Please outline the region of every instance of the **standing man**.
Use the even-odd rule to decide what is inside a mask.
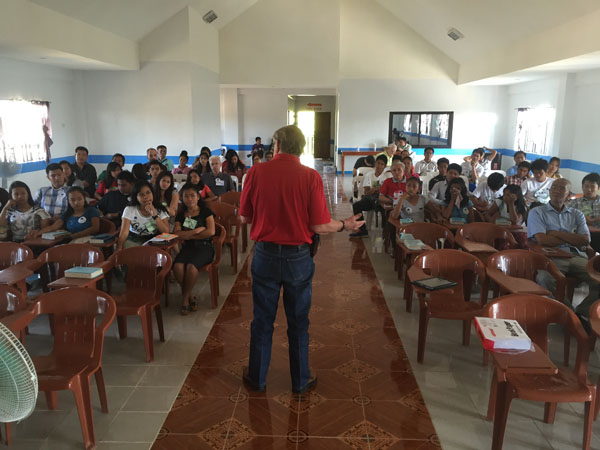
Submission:
[[[72,166],[75,179],[81,180],[83,185],[84,190],[90,198],[94,198],[94,193],[96,189],[95,185],[97,177],[97,174],[95,168],[87,162],[89,152],[87,148],[83,146],[79,146],[75,149],[76,163]]]
[[[170,172],[174,169],[174,165],[172,161],[167,158],[167,147],[164,145],[159,145],[157,146],[158,158],[159,162]]]
[[[254,165],[247,175],[241,200],[240,215],[245,223],[252,223],[251,239],[257,241],[251,267],[254,316],[251,327],[249,366],[243,369],[243,382],[252,390],[264,392],[270,360],[273,329],[281,289],[283,286],[283,301],[288,323],[289,359],[293,393],[304,393],[316,385],[317,377],[309,368],[308,357],[309,336],[308,332],[314,268],[310,247],[314,233],[322,234],[346,230],[355,231],[364,223],[353,216],[341,221],[331,220],[327,206],[321,177],[316,171],[302,165],[299,159],[305,145],[305,138],[298,127],[291,125],[278,129],[273,137],[275,155],[271,163]]]

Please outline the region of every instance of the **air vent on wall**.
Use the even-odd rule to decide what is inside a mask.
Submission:
[[[464,36],[461,32],[454,28],[452,28],[448,31],[447,35],[452,39],[455,41],[460,40],[458,39],[464,38]]]
[[[216,21],[217,17],[216,13],[212,10],[208,11],[203,17],[203,20],[207,23],[212,23],[215,19]]]

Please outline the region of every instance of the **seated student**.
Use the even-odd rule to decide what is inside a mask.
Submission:
[[[482,210],[486,210],[493,204],[496,199],[501,197],[504,189],[504,176],[500,173],[491,173],[485,182],[480,182],[471,195],[471,199],[476,208]]]
[[[375,155],[375,159],[376,158],[381,155],[386,156],[388,159],[388,167],[391,167],[392,161],[392,159],[396,153],[398,147],[394,144],[390,144],[386,147],[384,147],[382,152]]]
[[[142,180],[147,181],[148,179],[148,175],[144,165],[140,163],[137,163],[133,165],[132,170],[132,174],[136,180]]]
[[[121,225],[121,217],[125,208],[130,202],[129,196],[131,192],[135,179],[132,173],[128,171],[121,171],[117,177],[117,185],[118,189],[107,193],[98,203],[97,208],[103,213],[103,217],[112,221],[118,227]]]
[[[549,161],[548,163],[547,176],[554,179],[558,179],[562,178],[562,176],[559,172],[560,165],[561,163],[561,159],[557,157],[552,157]]]
[[[160,173],[164,171],[163,167],[160,162],[156,161],[158,160],[152,160],[148,165],[148,172],[149,178],[148,180],[151,185],[155,185],[157,178]]]
[[[484,168],[479,162],[484,155],[484,151],[481,147],[476,149],[474,149],[470,157],[465,157],[466,161],[461,165],[462,175],[466,176],[469,180],[469,191],[473,191],[475,188],[479,177],[484,176]]]
[[[424,150],[424,159],[420,161],[415,164],[415,171],[421,176],[425,175],[428,173],[435,172],[437,167],[435,161],[431,160],[434,154],[434,149],[431,147],[426,147]]]
[[[253,166],[257,164],[262,163],[263,156],[263,152],[260,150],[258,151],[256,151],[252,156],[252,164]]]
[[[527,222],[527,231],[528,237],[534,239],[536,243],[546,247],[554,247],[565,251],[571,254],[572,258],[552,258],[550,253],[549,256],[561,272],[567,276],[576,278],[580,282],[586,282],[589,286],[589,295],[574,309],[580,317],[587,319],[590,306],[597,300],[600,294],[600,286],[591,280],[587,272],[586,267],[588,260],[584,249],[590,244],[590,234],[586,223],[584,214],[578,210],[567,206],[566,202],[571,192],[571,184],[569,180],[563,178],[554,181],[549,190],[550,199],[548,203],[530,210]],[[556,292],[556,281],[547,271],[539,271],[536,278],[536,282],[549,291]]]
[[[406,190],[406,184],[404,175],[405,173],[405,168],[403,163],[398,160],[393,160],[391,171],[392,177],[386,179],[383,183],[380,189],[378,198],[379,204],[386,208],[392,209],[398,202],[400,198]]]
[[[518,166],[516,174],[511,176],[508,176],[504,179],[507,185],[513,184],[519,186],[529,179],[529,173],[531,169],[531,163],[527,161],[521,161]]]
[[[265,158],[266,162],[268,162],[272,160],[274,155],[273,151],[270,150],[265,153]]]
[[[14,181],[9,188],[10,199],[3,208],[0,214],[0,226],[9,226],[12,233],[12,241],[17,242],[21,242],[27,239],[34,239],[40,237],[47,229],[50,225],[50,217],[43,208],[35,205],[29,188],[26,184],[20,181]]]
[[[81,242],[85,242],[81,238],[98,234],[100,227],[100,212],[94,207],[88,206],[85,191],[80,187],[71,187],[68,193],[69,205],[62,218],[62,226],[70,233],[74,243]]]
[[[533,179],[529,179],[521,184],[521,186],[527,205],[531,208],[539,205],[548,203],[550,199],[549,192],[550,188],[555,180],[551,178],[547,177],[548,162],[541,158],[534,161],[531,165],[531,170],[533,173]]]
[[[144,164],[144,169],[147,174],[148,171],[150,162],[157,160],[158,162],[158,153],[156,149],[154,148],[148,148],[146,152],[148,161]]]
[[[158,157],[159,162],[163,165],[163,169],[160,171],[166,171],[170,172],[174,169],[174,165],[172,161],[167,158],[167,147],[164,145],[159,145],[155,148],[157,149]]]
[[[202,152],[196,159],[193,164],[192,169],[196,169],[200,174],[205,173],[209,173],[210,171],[210,166],[209,162],[210,154],[208,154],[204,152]]]
[[[375,158],[372,154],[367,156],[361,157],[358,158],[353,167],[353,177],[357,176],[357,170],[360,168],[365,167],[369,167],[373,168],[375,165]]]
[[[416,153],[412,150],[412,146],[408,142],[406,137],[403,136],[398,138],[395,144],[399,150],[408,152],[407,153],[407,157],[408,156],[412,158],[416,156]]]
[[[223,173],[228,174],[233,177],[233,176],[237,177],[239,183],[241,184],[242,179],[247,170],[245,165],[241,162],[238,155],[235,151],[231,149],[227,151],[225,158],[227,159],[223,163],[221,169]]]
[[[515,164],[515,165],[508,169],[506,173],[507,178],[508,177],[515,176],[517,175],[518,168],[520,163],[525,161],[526,159],[526,153],[520,150],[516,152],[515,153],[513,157]],[[510,183],[513,184],[515,183]]]
[[[405,168],[405,175],[406,179],[413,177],[420,179],[419,175],[414,169],[412,158],[409,156],[405,156],[401,158]]]
[[[189,160],[188,152],[186,150],[182,150],[179,156],[179,165],[173,169],[171,173],[174,174],[187,174],[191,169],[191,167],[187,166],[187,164]]]
[[[379,155],[375,162],[375,169],[363,177],[362,185],[364,188],[364,194],[361,199],[354,203],[352,207],[354,215],[375,209],[378,205],[378,200],[380,188],[385,180],[392,176],[390,172],[386,170],[387,162],[387,157],[384,155]],[[368,231],[366,225],[363,225],[359,231],[350,235],[350,237],[355,237],[368,236]]]
[[[220,157],[215,155],[211,157],[209,161],[211,169],[211,172],[202,174],[202,180],[216,196],[222,195],[224,193],[230,191],[235,190],[235,186],[229,174],[221,172],[221,162]]]
[[[483,168],[483,172],[481,176],[488,176],[492,169],[491,165],[497,154],[496,150],[485,147],[480,148],[476,149],[480,155],[479,161],[479,165]],[[472,160],[472,155],[464,158],[464,161],[469,162]]]
[[[123,170],[125,163],[125,157],[120,153],[115,153],[112,157],[111,162],[115,162],[118,163],[122,170]],[[106,170],[103,170],[98,177],[97,182],[99,183],[104,180],[105,176],[106,176],[107,172]]]
[[[434,177],[430,180],[428,186],[430,192],[437,182],[445,180],[447,171],[449,166],[449,161],[446,157],[442,157],[437,161],[437,165],[438,175]]]
[[[217,197],[205,183],[202,179],[200,172],[196,169],[192,169],[188,174],[186,184],[192,184],[196,186],[200,196],[205,201],[213,201],[217,199]]]
[[[447,220],[456,219],[463,220],[467,223],[473,222],[473,205],[469,198],[468,191],[462,178],[454,178],[449,183],[444,204],[442,211],[442,216]]]
[[[198,193],[197,186],[187,182],[180,190],[180,194],[183,201],[183,209],[178,214],[175,220],[174,234],[182,238],[184,242],[180,251],[175,258],[173,268],[174,275],[182,289],[183,301],[180,314],[186,315],[191,311],[196,311],[197,305],[193,299],[192,292],[198,277],[200,269],[214,259],[215,252],[212,242],[212,237],[215,233],[215,225],[214,214],[204,203]]]
[[[525,223],[527,215],[527,209],[522,192],[519,186],[513,184],[505,187],[501,198],[496,198],[485,215],[486,221],[495,223],[496,219],[502,219],[509,220],[512,225],[517,225],[521,226]]]
[[[99,184],[94,196],[97,200],[101,200],[102,197],[108,192],[113,191],[117,189],[117,178],[120,173],[122,169],[118,162],[112,161],[107,166],[105,178]]]
[[[580,211],[584,214],[588,226],[594,226],[598,227],[600,224],[600,196],[598,195],[600,184],[600,174],[594,172],[586,175],[582,180],[582,188],[583,196],[569,201],[568,206],[576,209]]]
[[[83,185],[78,179],[77,181],[73,172],[71,164],[67,160],[63,160],[59,162],[59,164],[63,170],[65,180],[65,184],[70,187],[70,186],[77,185],[81,186]],[[66,206],[65,209],[66,211]]]
[[[449,164],[446,172],[445,179],[438,182],[432,188],[429,193],[429,200],[432,205],[436,205],[440,206],[443,205],[446,197],[446,192],[450,181],[461,176],[461,166],[455,163],[451,163],[453,164]]]
[[[420,187],[420,182],[418,178],[414,177],[409,177],[406,182],[406,193],[400,197],[398,202],[394,207],[390,214],[391,217],[395,219],[410,219],[414,222],[425,222],[425,207],[427,203],[427,198],[419,193]]]
[[[44,209],[53,220],[60,219],[68,207],[68,202],[67,193],[69,188],[65,183],[65,178],[63,170],[60,164],[54,163],[50,163],[46,168],[47,177],[52,186],[39,188],[36,192],[33,199],[35,205]]]
[[[155,183],[153,186],[153,193],[158,202],[163,206],[171,217],[175,217],[177,213],[179,204],[179,194],[175,189],[173,175],[169,172],[166,171],[159,174]]]
[[[152,188],[148,181],[142,180],[138,180],[134,185],[131,194],[131,203],[123,211],[121,228],[117,243],[117,250],[128,247],[141,245],[149,239],[161,233],[169,233],[170,227],[168,220],[169,216],[163,206],[154,198]]]

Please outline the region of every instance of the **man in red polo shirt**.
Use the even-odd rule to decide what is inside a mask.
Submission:
[[[256,391],[264,391],[270,359],[273,329],[281,288],[283,287],[283,301],[288,323],[289,359],[293,393],[304,393],[316,384],[316,375],[311,373],[308,362],[308,333],[314,265],[309,246],[315,233],[322,234],[345,230],[356,231],[362,224],[355,215],[341,221],[331,219],[327,206],[321,177],[316,171],[301,164],[299,158],[305,145],[305,139],[300,129],[293,125],[281,128],[273,134],[274,156],[272,161],[252,166],[246,177],[241,199],[240,215],[245,222],[252,223],[251,237],[256,243],[251,269],[254,316],[251,326],[249,366],[244,368],[243,379],[246,385]]]
[[[379,203],[383,206],[394,207],[399,199],[406,190],[406,181],[404,177],[405,170],[404,165],[400,160],[394,160],[391,167],[392,178],[386,179],[380,189],[379,196]]]

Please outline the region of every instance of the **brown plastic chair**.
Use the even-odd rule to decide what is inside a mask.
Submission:
[[[98,234],[116,234],[117,230],[116,231],[116,226],[113,222],[108,219],[104,218],[99,218],[100,224]]]
[[[597,255],[588,260],[587,267],[587,271],[589,275],[595,282],[600,283],[600,255]]]
[[[600,336],[600,300],[593,303],[589,311],[589,315],[590,325],[593,335],[591,349],[593,349],[593,345],[596,340],[596,338]],[[594,420],[596,420],[600,409],[600,402],[596,401],[594,413]],[[597,384],[596,393],[600,388],[600,378],[599,376]],[[589,265],[588,270],[589,272]]]
[[[420,304],[420,311],[417,361],[422,364],[424,357],[425,343],[427,334],[428,322],[431,317],[437,318],[463,321],[463,345],[469,345],[472,319],[479,314],[486,302],[486,293],[483,288],[486,276],[484,264],[480,259],[463,251],[448,249],[430,251],[418,256],[408,272],[408,277],[411,282],[419,279],[431,277],[441,277],[458,283],[456,287],[435,291],[429,291],[419,288],[414,288],[417,293]],[[482,287],[478,304],[470,301],[472,284],[476,275]]]
[[[456,245],[465,248],[465,240],[486,244],[498,250],[502,250],[501,246],[507,243],[512,248],[517,248],[518,244],[510,231],[506,229],[491,223],[481,222],[475,222],[460,226],[456,232]],[[470,252],[485,262],[488,257],[495,252],[487,251]]]
[[[109,413],[101,364],[105,332],[115,318],[116,308],[114,300],[105,292],[84,288],[72,288],[70,289],[53,291],[39,296],[35,304],[26,310],[3,319],[4,323],[15,333],[21,331],[38,316],[48,314],[55,318],[55,337],[51,354],[32,357],[38,378],[39,391],[45,391],[48,408],[52,410],[57,408],[57,391],[70,389],[74,394],[86,449],[95,448],[95,441],[90,389],[90,377],[94,374],[103,413]]]
[[[238,270],[238,242],[241,226],[241,220],[237,213],[237,209],[232,205],[220,202],[214,202],[209,205],[209,207],[216,217],[216,221],[226,229],[226,236],[223,244],[229,245],[231,250],[231,264],[236,274]]]
[[[226,236],[226,232],[224,227],[217,223],[215,223],[215,234],[213,238],[213,244],[215,251],[215,256],[212,262],[201,267],[199,270],[204,271],[208,273],[211,292],[211,304],[214,309],[218,306],[218,297],[220,294],[218,272],[218,267],[221,261],[222,247]]]
[[[11,266],[27,261],[31,261],[34,257],[33,251],[27,246],[22,244],[11,242],[0,242],[0,270],[3,270]],[[16,286],[25,294],[27,291],[25,279],[24,280]]]
[[[218,197],[220,202],[232,205],[239,209],[241,201],[241,192],[233,191],[229,191]],[[248,244],[248,224],[244,222],[241,225],[242,247],[242,252],[246,252]]]
[[[438,239],[444,239],[444,248],[454,248],[454,235],[449,229],[441,225],[427,222],[415,223],[409,224],[404,227],[404,233],[411,234],[416,239],[420,240],[429,246],[435,249],[439,244]],[[398,239],[396,239],[396,266],[398,273],[398,280],[402,279],[404,272],[408,270],[416,254],[411,254],[405,255],[399,244]],[[404,283],[404,296],[406,303],[406,312],[412,312],[412,300],[413,296],[411,283]]]
[[[89,244],[79,243],[71,243],[56,246],[49,248],[40,254],[37,259],[28,263],[28,267],[35,271],[39,271],[42,279],[42,287],[44,292],[48,292],[47,284],[58,279],[63,277],[65,270],[77,266],[87,267],[99,265],[104,262],[104,257],[100,249]]]
[[[21,290],[11,286],[4,285],[0,285],[0,322],[4,318],[27,308],[26,295]],[[22,343],[25,343],[26,330],[20,330],[19,338]]]
[[[137,246],[116,251],[103,266],[105,272],[115,266],[125,266],[125,291],[121,294],[113,296],[117,304],[117,316],[120,339],[127,338],[127,327],[126,316],[133,315],[138,315],[141,319],[144,338],[147,362],[154,360],[154,350],[152,316],[152,312],[155,312],[160,341],[164,343],[164,332],[160,300],[165,278],[172,267],[172,259],[170,255],[161,249],[150,246]]]
[[[488,408],[488,420],[493,419],[496,401],[504,401],[503,416],[496,419],[499,431],[496,442],[492,444],[492,449],[501,449],[511,400],[517,398],[534,401],[546,402],[544,421],[548,423],[554,423],[557,402],[585,402],[585,420],[584,424],[583,449],[589,449],[591,436],[596,395],[596,387],[587,379],[587,369],[590,350],[589,338],[576,315],[564,303],[545,297],[528,294],[512,294],[497,299],[485,306],[481,316],[517,320],[535,344],[548,355],[548,324],[562,324],[577,340],[577,353],[574,371],[558,368],[558,373],[550,375],[515,373],[506,373],[507,395],[506,399],[496,399],[497,376],[495,372],[492,383]]]

